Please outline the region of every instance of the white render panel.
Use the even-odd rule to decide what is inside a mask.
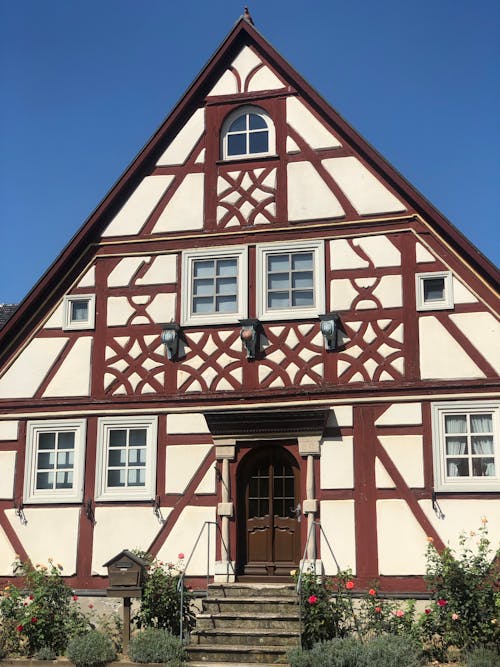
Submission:
[[[454,275],[453,277],[453,301],[455,304],[470,303],[475,303],[479,300],[465,287],[465,285],[458,280]]]
[[[195,112],[185,124],[173,140],[157,162],[157,166],[172,165],[179,165],[184,163],[192,152],[205,129],[205,115],[204,108],[198,108]]]
[[[380,575],[394,576],[417,575],[424,574],[426,569],[426,562],[425,557],[427,546],[427,537],[405,501],[397,499],[377,500],[377,523],[379,570]]]
[[[126,297],[121,296],[119,297],[109,297],[107,301],[107,322],[108,326],[122,326],[126,324],[134,312],[134,308],[131,306]]]
[[[0,499],[13,499],[14,489],[14,479],[16,456],[16,451],[0,451]]]
[[[157,558],[166,562],[178,563],[180,553],[184,554],[184,564],[192,551],[196,540],[203,526],[206,521],[215,522],[216,518],[216,507],[187,506],[182,512],[166,541],[159,551]],[[207,576],[207,537],[205,532],[193,554],[189,567],[185,572],[189,575]],[[209,562],[209,574],[213,574],[215,559],[215,546],[216,542],[214,525],[204,528],[211,531]]]
[[[8,370],[3,375],[0,379],[0,398],[14,398],[33,397],[42,382],[58,356],[68,341],[67,337],[59,338],[39,338],[32,340]]]
[[[83,276],[76,286],[79,288],[95,287],[95,266],[91,266],[88,270]]]
[[[314,168],[310,162],[304,162],[288,163],[288,216],[290,220],[316,219],[338,217],[344,215],[344,211],[340,204],[325,182]]]
[[[434,316],[419,317],[419,331],[420,365],[422,379],[433,378],[483,378],[484,374],[459,344]]]
[[[232,67],[238,72],[243,87],[250,72],[263,63],[262,61],[248,46],[244,46],[232,63]]]
[[[63,312],[64,306],[62,301],[52,314],[47,321],[44,326],[45,329],[53,329],[55,328],[62,329],[63,325]]]
[[[75,343],[73,347],[68,353],[57,372],[48,385],[43,395],[44,397],[55,396],[88,396],[90,393],[91,359],[92,345],[93,340],[91,336],[81,336]]]
[[[353,448],[353,436],[344,436],[342,437],[327,437],[322,440],[321,447],[320,470],[320,485],[321,489],[352,489],[354,485]]]
[[[187,175],[173,195],[171,199],[160,216],[154,228],[153,232],[160,232],[179,231],[195,229],[202,229],[203,225],[204,185],[204,173],[193,173]]]
[[[47,564],[48,558],[53,558],[55,563],[60,563],[63,567],[62,576],[70,576],[76,574],[76,563],[80,509],[79,505],[75,507],[61,508],[57,507],[43,508],[24,508],[24,513],[28,524],[21,524],[13,509],[5,510],[8,519],[17,536],[33,563]]]
[[[0,421],[0,441],[8,441],[17,440],[18,436],[18,426],[19,422],[16,420],[9,420],[7,421]]]
[[[485,518],[488,531],[488,537],[493,547],[500,542],[500,499],[496,498],[473,499],[465,498],[448,499],[439,497],[439,505],[445,516],[445,519],[438,519],[433,509],[431,500],[422,500],[418,503],[441,538],[445,545],[456,551],[460,551],[459,536],[463,533],[472,538],[471,545],[475,548],[478,539],[477,534],[478,528],[482,527]],[[471,537],[470,532],[476,533]]]
[[[216,466],[214,462],[214,465],[209,468],[198,486],[195,491],[196,494],[215,494],[216,490]]]
[[[353,241],[354,245],[359,246],[370,258],[376,268],[391,267],[401,266],[401,253],[390,240],[387,236],[380,235],[358,238]]]
[[[497,372],[500,373],[500,324],[492,314],[488,312],[476,312],[474,313],[451,314],[450,318],[465,335],[469,339],[471,343]]]
[[[174,254],[168,254],[166,255],[160,255],[153,258],[150,266],[142,278],[138,278],[136,282],[137,285],[147,285],[160,284],[177,283],[177,256]]]
[[[330,268],[333,270],[356,269],[361,268],[366,268],[370,265],[366,260],[358,255],[345,239],[331,240],[330,245],[331,250],[330,257],[331,263]]]
[[[0,576],[13,576],[13,572],[12,565],[16,558],[16,554],[2,527],[0,525]]]
[[[428,251],[426,247],[421,244],[422,243],[416,242],[416,259],[417,263],[421,263],[434,262],[436,258]]]
[[[286,106],[287,122],[306,142],[311,148],[316,149],[336,147],[342,146],[339,141],[311,112],[302,101],[295,97],[288,97],[286,101]]]
[[[103,237],[114,236],[125,236],[138,234],[163,195],[174,179],[174,175],[164,175],[162,176],[147,176],[138,186],[121,209],[106,228],[102,235]]]
[[[353,413],[352,406],[348,405],[338,405],[340,406],[331,407],[327,422],[327,427],[335,427],[340,426],[346,427],[353,426]]]
[[[331,290],[330,297],[331,308],[335,311],[340,310],[349,310],[353,301],[359,294],[357,290],[354,287],[349,279],[339,279],[335,280],[332,280],[330,286]],[[377,307],[375,303],[373,307]]]
[[[196,445],[184,444],[182,445],[169,445],[166,449],[166,493],[184,493],[189,483],[194,476],[212,448],[212,444],[198,444]]]
[[[186,413],[184,414],[171,414],[167,416],[167,434],[187,434],[210,433],[204,415],[200,413]]]
[[[423,447],[422,436],[418,435],[399,435],[383,436],[379,435],[378,439],[407,484],[411,488],[420,488],[424,486],[423,455]],[[386,480],[376,478],[376,484],[378,488],[387,488]],[[393,488],[394,484],[390,483],[389,488]]]
[[[401,307],[403,299],[402,290],[402,279],[400,275],[387,275],[382,277],[378,286],[374,289],[373,293],[380,301],[383,308]]]
[[[252,76],[249,82],[248,89],[249,92],[254,92],[266,90],[274,90],[284,88],[284,84],[282,82],[269,67],[263,66]]]
[[[226,70],[215,85],[208,94],[209,96],[220,95],[226,95],[238,93],[238,89],[237,80],[235,75],[231,70]]]
[[[356,574],[355,522],[355,508],[353,500],[336,500],[332,501],[320,501],[321,526],[328,536],[328,541],[339,564],[340,569],[351,569],[354,575]],[[337,574],[337,568],[322,534],[321,537],[321,555],[326,575],[333,575]]]
[[[375,422],[375,426],[387,426],[410,425],[420,425],[422,422],[422,411],[420,403],[393,403]]]
[[[327,158],[321,162],[336,181],[355,209],[360,215],[405,211],[405,206],[355,157],[341,157],[337,158]]]
[[[175,313],[176,295],[173,293],[168,293],[164,294],[158,294],[148,306],[147,305],[146,311],[155,323],[162,323],[172,321],[175,317]]]
[[[136,548],[147,550],[161,528],[161,524],[155,516],[151,507],[138,507],[125,506],[121,507],[96,507],[95,512],[95,521],[92,561],[92,574],[107,575],[107,569],[102,565],[125,548],[131,549]],[[162,519],[166,520],[171,512],[171,508],[161,507]]]
[[[143,264],[149,260],[149,256],[132,256],[130,257],[125,257],[118,262],[118,263],[108,276],[108,286],[113,287],[128,286],[130,283],[134,275]]]

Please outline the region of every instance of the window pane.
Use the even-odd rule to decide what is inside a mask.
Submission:
[[[130,446],[146,446],[146,429],[130,429],[129,442]]]
[[[39,449],[55,449],[55,433],[39,433],[39,440],[38,438]]]
[[[129,452],[129,463],[138,466],[144,466],[146,463],[146,449],[131,449]]]
[[[493,454],[493,436],[472,436],[471,440],[472,448],[472,453],[475,454],[482,455]]]
[[[89,320],[88,313],[89,302],[85,299],[86,300],[71,300],[71,321],[85,321]]]
[[[246,130],[247,124],[247,114],[242,114],[234,120],[230,126],[228,131],[231,132],[236,132],[244,130]]]
[[[236,294],[237,290],[237,282],[236,278],[226,277],[228,278],[218,278],[216,282],[216,290],[217,294]]]
[[[269,275],[268,280],[268,289],[273,290],[282,289],[280,290],[288,289],[290,285],[289,281],[290,277],[288,273],[274,273]]]
[[[471,416],[471,433],[492,433],[493,427],[492,414],[475,414]]]
[[[267,262],[268,272],[289,271],[290,267],[290,256],[287,254],[272,254],[267,256]]]
[[[213,297],[195,297],[193,300],[193,313],[201,314],[208,313],[212,313],[214,310]]]
[[[194,262],[193,271],[193,276],[196,278],[200,278],[213,277],[215,265],[213,260],[200,260]]]
[[[74,455],[72,451],[68,452],[59,452],[57,456],[57,465],[58,469],[65,468],[73,468],[74,460]]]
[[[107,481],[107,485],[114,488],[119,487],[125,487],[125,470],[108,470]]]
[[[49,470],[54,468],[55,464],[55,453],[38,453],[37,462],[37,469],[42,470]]]
[[[458,455],[463,455],[467,454],[467,440],[466,436],[462,437],[446,437],[446,454],[455,456]]]
[[[111,467],[120,467],[125,465],[126,461],[126,449],[114,449],[108,451],[108,465]]]
[[[292,270],[311,270],[313,266],[313,260],[312,262],[313,254],[309,252],[307,253],[294,253],[292,256]]]
[[[73,486],[73,471],[66,471],[64,472],[57,472],[56,477],[56,488],[71,489]]]
[[[109,433],[109,447],[125,447],[127,443],[127,431],[124,429],[112,429]]]
[[[261,116],[256,114],[250,113],[249,116],[249,130],[258,129],[267,129],[267,124]]]
[[[423,281],[424,301],[440,301],[444,300],[445,294],[445,279],[437,277],[435,278],[425,278]]]
[[[465,477],[469,476],[469,463],[468,459],[464,458],[465,459],[449,459],[447,462],[447,473],[449,477]]]
[[[300,291],[294,291],[292,294],[292,306],[297,307],[314,306],[314,299],[312,290],[306,291],[302,290]]]
[[[73,432],[60,432],[58,438],[58,449],[74,449],[75,433]]]
[[[145,469],[129,469],[128,474],[128,486],[145,486]]]
[[[268,152],[268,134],[267,130],[263,131],[251,132],[249,136],[250,145],[249,146],[249,154],[263,153]]]
[[[467,433],[467,419],[465,414],[463,415],[445,415],[445,433]]]
[[[36,476],[36,489],[43,490],[48,489],[52,489],[54,484],[54,472],[39,472]]]
[[[217,262],[217,276],[237,276],[237,258],[229,258],[227,259],[219,259]]]
[[[299,271],[301,272],[296,272],[292,274],[292,288],[312,288],[313,284],[313,275],[312,271]]]
[[[228,155],[245,155],[247,151],[246,150],[246,134],[234,134],[232,135],[228,135],[227,140],[227,149]]]
[[[193,295],[196,297],[202,297],[213,296],[214,290],[214,279],[195,279],[193,285]]]
[[[216,298],[216,312],[225,313],[237,312],[237,300],[236,296],[221,296]]]
[[[290,306],[289,300],[289,296],[288,292],[270,292],[268,295],[268,309],[280,309],[285,308]]]

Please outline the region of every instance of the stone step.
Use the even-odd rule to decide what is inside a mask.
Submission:
[[[251,629],[235,628],[196,630],[192,631],[191,636],[192,644],[207,646],[224,645],[251,645],[260,647],[267,646],[283,646],[289,648],[298,645],[300,639],[298,629],[291,630],[271,629],[263,629],[260,627]]]
[[[294,608],[280,614],[274,613],[246,613],[238,611],[233,613],[220,613],[216,614],[204,613],[199,613],[196,617],[196,628],[202,630],[220,628],[255,628],[292,630],[297,628],[299,619],[298,611]]]
[[[224,597],[207,597],[202,601],[203,611],[213,614],[219,612],[226,613],[233,612],[252,613],[257,614],[262,611],[280,613],[286,613],[286,611],[294,608],[298,608],[298,602],[296,597],[273,597],[260,595],[260,597],[253,596],[247,597],[230,598]]]
[[[263,594],[275,597],[297,597],[295,586],[292,584],[276,584],[271,583],[265,584],[248,584],[237,583],[233,584],[209,584],[207,592],[208,597],[259,597]]]
[[[187,649],[190,659],[189,666],[192,667],[193,663],[197,661],[206,666],[210,661],[219,665],[231,665],[232,667],[246,663],[253,665],[258,664],[287,665],[286,649],[282,646],[266,646],[260,647],[240,645],[238,646],[230,645],[208,646],[189,645]]]

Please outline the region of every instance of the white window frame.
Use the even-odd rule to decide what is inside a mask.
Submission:
[[[443,310],[454,308],[453,287],[452,275],[450,271],[438,271],[440,272],[421,273],[416,275],[416,306],[418,311]],[[424,294],[424,286],[426,280],[430,280],[443,277],[444,281],[444,293],[442,300],[426,301]]]
[[[86,425],[86,419],[70,419],[66,420],[51,420],[31,421],[27,422],[25,469],[23,499],[24,503],[42,504],[57,503],[79,503],[83,501],[84,480]],[[37,489],[36,484],[38,452],[38,434],[48,432],[71,432],[75,433],[74,447],[73,489]]]
[[[262,157],[276,154],[276,141],[274,124],[269,114],[259,107],[251,105],[244,105],[231,112],[224,121],[221,130],[221,153],[222,159],[228,161]],[[268,150],[260,153],[254,153],[246,152],[241,154],[233,155],[228,155],[228,135],[229,129],[233,122],[239,117],[251,113],[260,116],[266,124],[268,129]]]
[[[110,416],[98,418],[97,446],[96,469],[95,501],[104,501],[150,500],[156,496],[157,439],[157,426],[158,420],[157,416],[140,415],[136,416]],[[108,487],[107,483],[108,457],[108,440],[109,432],[114,429],[134,429],[132,428],[147,429],[146,444],[146,462],[145,467],[146,475],[144,487]]]
[[[265,321],[296,319],[302,319],[316,317],[325,312],[325,272],[324,243],[322,239],[318,241],[308,241],[281,243],[259,244],[256,249],[257,299],[257,317]],[[312,252],[314,276],[313,282],[314,298],[314,305],[307,307],[289,307],[282,309],[270,309],[267,305],[267,257],[271,254],[279,254],[288,252],[296,253],[303,252]]]
[[[246,319],[248,310],[248,250],[246,246],[227,246],[198,250],[192,250],[184,251],[182,255],[182,271],[181,324],[186,326],[213,324],[236,323],[240,319]],[[234,257],[238,260],[237,276],[238,282],[237,294],[238,306],[236,311],[229,313],[219,312],[199,314],[195,314],[192,309],[193,293],[193,266],[195,261],[201,260],[220,259]]]
[[[63,330],[85,330],[94,329],[95,325],[95,294],[74,294],[72,295],[65,295],[64,299],[63,314]],[[72,310],[72,304],[77,301],[87,301],[88,305],[88,316],[86,320],[73,320],[71,316]]]
[[[438,491],[463,492],[494,491],[500,491],[500,401],[475,401],[459,402],[454,401],[432,403],[432,425],[433,447],[434,479],[434,488]],[[492,413],[494,438],[493,447],[493,456],[495,463],[495,476],[489,477],[451,477],[446,474],[446,454],[444,417],[450,414],[467,414],[482,413]]]

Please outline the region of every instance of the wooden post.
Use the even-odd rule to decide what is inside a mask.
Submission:
[[[123,642],[122,653],[127,655],[128,646],[130,639],[130,625],[131,597],[123,597]]]

